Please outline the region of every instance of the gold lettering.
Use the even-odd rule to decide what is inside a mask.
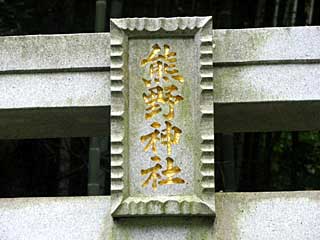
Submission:
[[[168,120],[172,120],[174,117],[175,116],[174,111],[174,105],[178,103],[183,100],[183,97],[179,95],[174,96],[172,93],[173,91],[177,91],[179,89],[174,85],[170,85],[172,86],[165,87],[165,103],[167,103],[169,107],[169,111],[168,114],[163,114],[164,117]]]
[[[159,164],[154,165],[156,166],[150,168],[141,170],[141,175],[143,176],[149,174],[150,174],[148,178],[143,182],[142,186],[145,187],[148,185],[151,180],[152,182],[152,187],[155,191],[157,188],[157,183],[158,179],[161,179],[161,175],[157,172],[163,167]]]
[[[144,101],[147,106],[145,115],[145,119],[149,120],[150,119],[154,116],[161,112],[163,110],[162,109],[159,103],[168,105],[169,110],[167,114],[163,114],[164,117],[168,120],[172,120],[174,117],[174,105],[178,103],[183,100],[183,97],[179,95],[173,95],[173,92],[178,90],[177,86],[173,85],[169,85],[171,86],[166,87],[163,89],[162,87],[158,86],[148,89],[150,93],[149,94],[143,93],[143,97]]]
[[[173,166],[173,164],[174,160],[172,158],[168,157],[166,158],[167,164],[167,169],[163,171],[162,172],[163,175],[167,177],[166,179],[159,181],[160,186],[161,185],[174,184],[182,184],[186,182],[181,178],[177,178],[179,177],[174,178],[172,177],[181,172],[181,169],[177,166]]]
[[[150,140],[149,141],[144,148],[144,150],[145,152],[149,150],[150,146],[151,148],[153,153],[157,154],[156,142],[160,140],[160,138],[158,136],[160,132],[159,130],[155,129],[154,131],[146,135],[144,135],[140,137],[140,141],[143,143],[148,140]],[[161,126],[160,123],[156,122],[155,122],[151,124],[151,127],[155,128],[159,128]]]
[[[182,132],[178,127],[172,125],[169,121],[165,121],[166,127],[166,128],[162,130],[161,137],[161,143],[167,147],[167,154],[170,156],[172,152],[172,145],[174,144],[178,144],[179,142],[180,136]]]
[[[160,132],[161,124],[155,121],[150,125],[153,129],[153,131],[140,137],[140,141],[147,144],[143,147],[146,153],[150,148],[154,155],[149,159],[154,162],[155,162],[153,167],[141,170],[141,176],[149,175],[142,184],[142,187],[146,187],[152,182],[152,187],[155,192],[157,189],[158,185],[181,184],[185,183],[184,179],[174,176],[181,172],[180,167],[174,165],[174,160],[170,157],[172,153],[172,145],[177,145],[179,143],[182,130],[169,121],[174,120],[175,114],[175,105],[182,101],[183,97],[175,93],[179,89],[175,84],[170,84],[170,80],[176,81],[180,83],[184,83],[184,78],[180,75],[176,65],[177,60],[176,56],[176,52],[172,52],[169,45],[164,44],[162,49],[158,44],[154,44],[150,52],[147,57],[142,59],[140,63],[140,67],[145,67],[148,72],[148,76],[146,78],[142,78],[143,83],[148,89],[143,95],[144,102],[146,106],[144,119],[148,120],[161,113],[165,120],[165,126]],[[160,169],[162,169],[161,160],[157,153],[157,143],[159,142],[167,148],[167,155],[166,160],[167,164],[167,168],[161,172],[163,176],[160,175]],[[165,105],[165,113],[162,112]],[[163,82],[165,85],[160,86]]]
[[[176,52],[170,52],[170,46],[164,43],[164,55],[160,54],[162,48],[158,44],[154,44],[151,51],[147,57],[141,60],[140,66],[145,67],[149,63],[149,75],[150,79],[141,78],[143,81],[146,87],[151,86],[152,79],[155,83],[159,84],[161,79],[167,82],[169,81],[169,77],[181,83],[184,83],[184,78],[180,75],[175,63],[177,62],[176,56]],[[170,76],[164,76],[168,74]]]
[[[147,113],[145,113],[145,119],[149,120],[150,119],[154,116],[161,112],[162,109],[158,103],[164,103],[165,101],[163,94],[163,88],[159,86],[158,86],[148,89],[150,93],[148,95],[144,93],[143,96],[144,101],[147,106],[148,106],[146,109]]]

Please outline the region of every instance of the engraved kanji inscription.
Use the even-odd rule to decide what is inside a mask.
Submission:
[[[157,164],[152,167],[141,170],[141,175],[144,176],[149,174],[148,178],[142,183],[142,187],[146,187],[151,183],[153,190],[157,190],[158,185],[183,184],[185,180],[175,175],[179,174],[181,170],[179,166],[174,166],[174,159],[172,158],[173,146],[178,145],[182,134],[182,129],[175,125],[174,121],[176,112],[176,107],[184,98],[179,92],[179,85],[183,84],[184,80],[177,67],[177,56],[176,52],[171,51],[169,44],[164,44],[162,50],[159,44],[154,44],[151,48],[150,53],[140,61],[140,66],[146,68],[147,74],[142,80],[146,89],[142,96],[146,107],[144,117],[146,121],[152,120],[155,116],[160,116],[163,121],[152,121],[150,132],[140,137],[141,144],[145,144],[143,150],[147,153],[150,149],[155,155],[149,159]],[[158,156],[158,147],[165,147],[167,156]],[[161,157],[166,160],[167,168],[163,171],[159,172],[162,167]]]

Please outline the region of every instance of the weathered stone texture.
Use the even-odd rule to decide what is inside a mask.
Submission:
[[[212,30],[211,17],[180,17],[182,18],[136,19],[111,19],[111,143],[112,167],[111,176],[112,180],[111,187],[114,210],[113,215],[117,217],[161,215],[209,215],[214,216],[214,164],[213,97],[212,54]],[[148,176],[141,177],[141,169],[147,169],[155,165],[149,160],[154,154],[146,154],[140,141],[140,137],[153,131],[150,125],[154,122],[161,122],[161,129],[165,128],[163,112],[148,121],[144,119],[144,115],[146,107],[142,95],[147,91],[141,78],[151,76],[140,67],[141,58],[148,56],[151,48],[155,43],[162,47],[167,44],[171,47],[170,51],[177,53],[176,67],[185,80],[183,84],[171,79],[170,84],[175,84],[178,88],[172,95],[180,94],[184,97],[183,102],[175,105],[175,116],[172,122],[173,126],[177,125],[182,131],[179,145],[174,146],[172,157],[175,161],[174,165],[180,167],[182,172],[175,176],[184,179],[185,184],[175,184],[159,186],[156,192],[149,186],[145,188],[140,185]],[[162,163],[165,168],[166,147],[158,147],[157,156],[163,159]],[[168,85],[164,80],[160,79],[162,86]],[[155,36],[150,38],[150,34]]]
[[[236,239],[251,240],[276,240],[283,239],[298,240],[302,239],[307,240],[311,240],[320,239],[320,226],[319,222],[320,216],[320,191],[303,191],[299,192],[275,192],[253,193],[217,193],[216,198],[217,220],[214,228],[216,240],[232,240]]]
[[[142,240],[146,239],[207,240],[211,239],[220,240],[254,240],[258,239],[273,240],[283,239],[294,240],[314,240],[320,238],[320,227],[319,223],[320,213],[320,191],[304,191],[298,192],[248,193],[216,193],[216,211],[217,215],[215,224],[212,218],[194,217],[170,217],[162,218],[156,217],[132,218],[113,221],[111,217],[110,202],[110,197],[29,198],[13,199],[0,199],[0,234],[2,240],[47,240],[51,239],[86,240]]]
[[[111,239],[111,233],[112,219],[110,213],[110,197],[78,197],[56,198],[29,198],[7,199],[0,199],[0,240],[59,240],[107,240]]]
[[[214,55],[214,62],[218,64],[240,64],[266,62],[274,62],[274,63],[283,61],[290,62],[307,62],[314,61],[319,62],[320,56],[320,27],[316,26],[311,27],[290,27],[268,28],[235,29],[221,30],[214,30],[214,40],[215,44]]]
[[[320,191],[299,192],[249,193],[217,193],[215,198],[216,204],[216,223],[213,218],[199,217],[170,217],[160,218],[148,217],[114,220],[111,217],[110,197],[60,198],[0,199],[0,239],[11,240],[34,239],[87,239],[93,240],[108,239],[197,239],[215,239],[220,240],[249,239],[320,239]],[[110,80],[108,72],[110,67],[109,48],[109,34],[89,34],[12,37],[0,37],[0,89],[2,93],[0,101],[0,138],[87,136],[107,135],[108,118],[110,102]],[[320,27],[315,27],[279,28],[232,30],[214,30],[215,47],[214,51],[215,113],[216,132],[288,130],[320,130],[320,114],[320,67]],[[174,214],[180,211],[173,208],[184,207],[182,198],[179,204],[158,198],[165,212],[167,203],[169,215],[172,208]],[[135,203],[128,208],[140,211]],[[121,177],[122,171],[117,171],[113,177]],[[114,84],[115,90],[121,91],[121,85]],[[120,159],[114,166],[122,164]],[[127,26],[129,32],[132,26]],[[120,191],[122,186],[118,185]]]
[[[293,130],[318,130],[320,121],[319,101],[320,97],[319,76],[319,66],[320,52],[319,41],[320,27],[296,27],[288,28],[245,29],[237,30],[214,30],[213,35],[215,46],[213,53],[215,84],[215,132]],[[0,79],[3,79],[1,90],[3,94],[0,100],[2,107],[15,106],[19,107],[19,111],[15,108],[10,108],[13,112],[30,111],[32,106],[38,104],[42,107],[50,109],[55,108],[55,112],[63,107],[64,111],[69,108],[97,105],[101,106],[97,115],[103,117],[108,113],[109,109],[102,106],[110,106],[109,88],[100,88],[103,74],[95,71],[108,71],[110,65],[109,32],[98,34],[46,35],[39,36],[0,37]],[[79,76],[84,80],[86,74],[91,75],[90,82],[93,87],[88,89],[89,81],[80,81],[77,88],[81,89],[77,98],[72,98],[73,93],[62,87],[61,92],[51,91],[46,95],[42,92],[44,84],[52,85],[46,81],[62,73],[56,75],[40,73],[49,71],[80,71],[80,73],[65,73],[72,78],[61,78],[57,84],[70,86],[76,83],[74,76]],[[20,73],[27,71],[33,74],[32,80],[21,85],[25,88],[13,89],[4,82],[7,77],[13,81],[21,81]],[[1,137],[19,138],[19,132],[9,132],[17,127],[17,121],[7,122],[5,134],[0,131]],[[29,134],[20,137],[37,137],[37,124],[28,126]],[[57,136],[62,133],[51,128],[50,131],[41,131],[43,137],[50,137]],[[33,92],[39,96],[39,100],[24,97],[18,93],[23,93],[27,96],[33,96]],[[82,126],[86,133],[90,131],[92,121]],[[48,116],[44,122],[51,126],[56,125]],[[104,96],[97,98],[92,96],[96,90]],[[99,123],[101,133],[105,131],[106,127]],[[72,126],[72,122],[64,119],[65,125]],[[110,82],[108,74],[102,80]],[[96,122],[104,122],[103,118],[96,118]],[[14,73],[11,77],[3,73]],[[84,71],[90,71],[91,73],[82,73]]]
[[[58,72],[56,73],[36,73],[14,74],[0,74],[0,91],[2,92],[0,100],[0,109],[17,109],[40,108],[59,108],[108,106],[110,99],[110,87],[109,72]]]
[[[96,33],[90,34],[50,35],[18,36],[6,37],[0,37],[0,72],[31,71],[45,71],[47,70],[56,71],[60,69],[70,70],[75,69],[102,68],[106,68],[110,66],[109,47],[109,33]]]
[[[290,130],[315,130],[320,129],[319,123],[320,117],[318,109],[320,96],[320,41],[320,27],[294,27],[289,28],[240,29],[236,30],[214,30],[214,39],[215,43],[214,54],[214,75],[215,93],[214,97],[216,118],[215,132],[223,132],[269,131]]]

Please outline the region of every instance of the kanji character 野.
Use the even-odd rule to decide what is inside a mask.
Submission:
[[[148,89],[150,93],[148,94],[144,93],[143,96],[144,101],[147,106],[145,115],[145,119],[150,119],[162,111],[162,109],[159,103],[163,104],[167,104],[169,109],[167,114],[163,114],[163,115],[167,120],[171,120],[173,119],[175,115],[174,110],[174,105],[178,103],[183,100],[183,97],[179,95],[173,95],[173,92],[178,90],[178,88],[174,85],[169,85],[171,86],[164,87],[164,90],[162,87],[158,86]]]

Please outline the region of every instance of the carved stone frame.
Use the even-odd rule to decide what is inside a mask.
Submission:
[[[178,18],[139,18],[111,19],[111,141],[111,185],[112,213],[113,217],[148,216],[160,215],[173,216],[185,215],[206,216],[215,216],[214,197],[214,151],[213,106],[212,37],[212,24],[211,17],[180,17]],[[197,63],[200,82],[196,97],[194,104],[199,104],[198,127],[199,136],[195,136],[199,143],[199,162],[194,164],[196,174],[194,178],[194,194],[189,196],[133,197],[129,195],[128,172],[129,165],[128,144],[128,68],[128,48],[130,37],[153,37],[167,36],[180,37],[191,36],[194,40],[194,45],[197,50],[198,56]]]

